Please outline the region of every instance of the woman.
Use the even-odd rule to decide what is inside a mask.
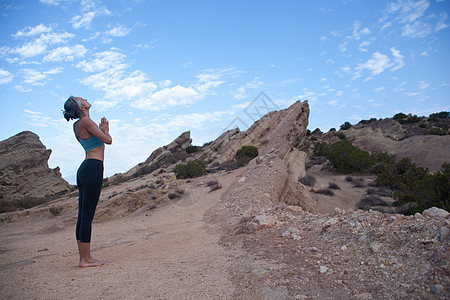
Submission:
[[[91,106],[86,99],[71,96],[65,103],[63,113],[66,120],[78,119],[73,126],[75,136],[86,152],[86,158],[80,166],[77,173],[77,184],[79,192],[79,199],[78,218],[76,228],[76,237],[78,245],[80,259],[79,264],[80,267],[90,267],[103,265],[107,261],[98,260],[93,258],[90,253],[90,246],[92,227],[92,222],[100,195],[103,179],[103,165],[105,144],[112,144],[112,139],[109,133],[109,122],[103,117],[98,127],[90,118],[89,111]]]

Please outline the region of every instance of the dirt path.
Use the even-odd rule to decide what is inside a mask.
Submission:
[[[93,256],[110,261],[106,266],[82,269],[77,267],[78,255],[74,238],[74,224],[53,232],[42,233],[42,228],[51,224],[54,220],[28,219],[0,226],[0,298],[11,299],[44,299],[71,298],[96,299],[109,298],[144,299],[231,299],[234,291],[228,270],[233,263],[233,255],[218,244],[221,235],[219,229],[204,220],[205,212],[216,204],[224,193],[236,179],[234,174],[223,175],[218,176],[222,189],[212,192],[204,185],[197,185],[202,181],[208,181],[204,177],[190,183],[186,195],[179,201],[149,212],[94,224],[93,243]]]

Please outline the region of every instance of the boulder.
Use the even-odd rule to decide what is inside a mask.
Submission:
[[[24,131],[10,138],[0,142],[0,200],[5,201],[11,201],[28,199],[33,200],[42,200],[41,202],[49,200],[54,196],[70,191],[71,187],[68,182],[63,179],[58,166],[54,169],[49,168],[48,161],[52,151],[44,146],[37,135],[29,131]]]

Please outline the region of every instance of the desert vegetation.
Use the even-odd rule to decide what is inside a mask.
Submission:
[[[321,156],[325,156],[329,160],[336,170],[344,174],[375,174],[376,176],[376,186],[388,188],[391,192],[389,196],[395,199],[395,205],[407,205],[409,213],[420,212],[430,207],[435,206],[448,210],[450,197],[449,193],[450,189],[450,164],[444,163],[440,171],[431,174],[427,169],[417,166],[408,158],[404,158],[397,162],[395,161],[395,157],[386,153],[370,153],[360,149],[344,138],[343,140],[330,144],[318,142],[315,144],[314,153]],[[387,205],[375,195],[370,195],[360,201],[360,208],[368,207],[372,202],[372,205]],[[352,176],[348,175],[345,180],[353,183],[355,187],[364,187],[365,185],[363,181]]]
[[[197,161],[191,161],[185,164],[179,164],[175,166],[174,170],[173,170],[176,175],[177,180],[178,179],[189,178],[193,178],[201,176],[205,173],[206,169],[206,163],[200,160],[195,160]]]

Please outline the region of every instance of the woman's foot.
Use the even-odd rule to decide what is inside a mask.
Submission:
[[[103,265],[107,263],[107,261],[99,260],[92,258],[86,261],[81,261],[80,259],[79,267],[94,267]]]

